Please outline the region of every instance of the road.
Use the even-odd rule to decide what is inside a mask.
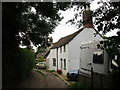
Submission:
[[[20,88],[67,88],[68,87],[65,82],[58,77],[49,72],[43,71],[44,70],[40,71],[45,74],[43,75],[35,71],[32,71],[31,74],[30,78],[26,80],[22,83],[21,84],[19,87]]]

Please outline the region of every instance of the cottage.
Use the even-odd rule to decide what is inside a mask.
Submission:
[[[72,34],[62,38],[57,42],[53,44],[53,46],[50,50],[50,52],[48,56],[47,57],[47,65],[49,70],[56,70],[60,69],[65,76],[67,72],[72,70],[76,70],[79,69],[81,64],[80,65],[80,60],[81,56],[80,47],[82,44],[88,42],[86,43],[93,42],[103,40],[102,36],[99,34],[95,36],[95,33],[98,33],[94,28],[92,24],[91,11],[88,9],[86,9],[83,13],[83,28],[82,28],[76,32]]]

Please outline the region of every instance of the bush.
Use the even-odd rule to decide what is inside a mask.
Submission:
[[[35,62],[35,53],[31,50],[26,49],[22,49],[21,48],[20,53],[21,58],[19,59],[22,59],[18,62],[20,63],[19,65],[19,69],[20,71],[19,70],[20,74],[20,78],[23,79],[27,77],[32,69],[33,69]]]
[[[45,70],[48,72],[55,72],[55,70]]]
[[[61,70],[57,70],[57,73],[61,75],[62,73],[62,71]]]
[[[78,82],[74,82],[76,83],[70,85],[69,88],[82,88],[86,89],[88,88],[87,87]],[[88,89],[89,90],[89,87]]]
[[[112,70],[114,71],[110,74],[112,81],[112,87],[115,88],[120,88],[120,70],[119,69],[117,70]]]
[[[44,60],[44,57],[41,56],[38,61],[41,62],[45,61]]]
[[[5,88],[12,88],[16,86],[17,88],[17,86],[21,80],[25,79],[27,76],[28,78],[28,76],[34,65],[35,58],[34,53],[32,50],[24,49],[18,49],[14,50],[9,50],[6,52],[4,52],[3,60],[2,71],[2,87]]]

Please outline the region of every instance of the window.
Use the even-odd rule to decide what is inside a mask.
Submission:
[[[62,52],[62,45],[60,48],[60,52]]]
[[[66,50],[66,45],[64,45],[64,53]]]
[[[94,52],[93,55],[93,63],[102,64],[103,64],[103,52],[101,51],[97,52]]]
[[[56,66],[56,58],[53,58],[53,66]]]
[[[64,68],[66,71],[66,59],[64,59]]]

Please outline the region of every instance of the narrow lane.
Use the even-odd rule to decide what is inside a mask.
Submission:
[[[58,77],[54,75],[51,73],[41,70],[41,72],[45,74],[46,78],[45,77],[47,88],[67,88],[68,87],[65,82]]]
[[[45,79],[42,75],[35,71],[32,71],[30,77],[26,80],[23,81],[19,87],[20,88],[45,88],[46,86]]]
[[[40,70],[43,74],[44,72],[44,76],[41,74],[35,71],[33,71],[32,70],[31,75],[29,79],[24,81],[20,86],[19,88],[67,88],[68,87],[65,82],[58,77],[49,72],[48,72],[41,70]]]

